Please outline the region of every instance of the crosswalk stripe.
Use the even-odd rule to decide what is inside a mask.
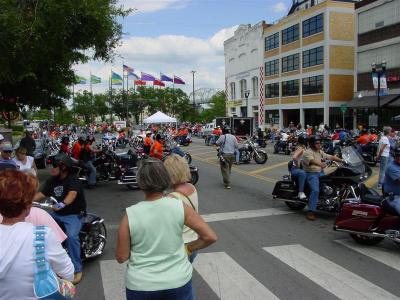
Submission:
[[[347,240],[336,240],[336,242],[357,252],[367,256],[377,261],[397,270],[400,271],[400,254],[398,251],[386,249],[387,248],[381,247],[365,246],[357,244],[354,241],[346,239]]]
[[[126,300],[125,289],[125,282],[124,278],[126,269],[126,264],[119,264],[114,260],[104,260],[100,262],[100,268],[101,274],[104,293],[104,300]]]
[[[213,253],[202,253],[197,256],[194,265],[196,270],[218,296],[222,300],[232,299],[239,300],[260,300],[279,299],[256,279],[244,269],[228,255],[224,252],[215,252]]]
[[[390,293],[357,275],[328,260],[308,249],[300,245],[288,245],[262,248],[266,251],[277,258],[334,295],[341,299],[349,300],[364,299],[386,299],[398,299],[400,298]]]
[[[221,213],[217,213],[202,215],[203,219],[207,222],[215,222],[227,220],[232,220],[250,218],[255,218],[260,217],[280,215],[293,213],[293,211],[287,209],[273,208],[266,209],[262,209],[242,211],[227,212]]]

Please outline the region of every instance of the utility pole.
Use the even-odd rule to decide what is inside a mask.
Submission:
[[[195,85],[194,80],[196,71],[194,70],[192,70],[191,73],[192,73],[193,81],[193,85],[192,89],[194,90],[192,90],[193,96],[193,105],[194,109],[196,109],[195,96]]]

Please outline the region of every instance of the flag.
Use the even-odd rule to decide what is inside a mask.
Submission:
[[[141,73],[141,80],[146,81],[152,81],[156,80],[156,78],[149,74],[142,72]]]
[[[136,80],[139,80],[140,78],[136,73],[132,72],[130,73],[128,73],[128,77],[132,77]]]
[[[156,79],[156,80],[153,81],[153,85],[156,86],[160,86],[165,87],[165,84],[161,81]]]
[[[96,84],[101,83],[101,78],[94,75],[93,76],[92,74],[90,79],[92,84]]]
[[[176,84],[185,84],[185,82],[180,78],[176,76],[174,76],[174,81],[172,81]]]
[[[122,81],[122,77],[118,74],[112,71],[111,72],[111,81],[112,85],[122,85],[123,79]]]
[[[129,74],[134,72],[134,69],[124,64],[123,65],[123,72],[127,74],[128,76]]]
[[[146,85],[146,81],[140,80],[134,80],[134,84],[137,85]]]
[[[86,78],[78,75],[76,75],[75,78],[77,83],[80,84],[86,84]]]
[[[173,81],[173,79],[162,73],[160,73],[160,81],[174,82]]]

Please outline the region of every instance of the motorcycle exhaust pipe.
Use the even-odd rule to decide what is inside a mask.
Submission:
[[[279,198],[275,196],[273,196],[273,200],[276,201],[286,202],[299,203],[307,203],[307,202],[299,200],[300,199],[289,199]]]
[[[338,226],[334,226],[333,230],[343,232],[351,234],[358,234],[366,236],[373,237],[389,238],[390,237],[386,234],[379,233],[375,232],[365,232],[355,231],[347,229],[339,228]]]

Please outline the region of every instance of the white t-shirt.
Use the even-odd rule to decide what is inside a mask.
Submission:
[[[389,140],[387,136],[383,136],[379,141],[379,152],[385,144],[386,145],[387,145],[384,149],[381,155],[381,156],[385,157],[389,157],[390,153],[390,145]]]
[[[281,134],[282,138],[281,136],[281,141],[287,141],[289,136],[288,134],[284,133]]]
[[[33,289],[34,273],[34,226],[26,222],[20,222],[13,225],[0,225],[0,300],[18,299],[31,300],[36,300]],[[48,260],[54,272],[62,278],[72,281],[74,276],[74,267],[69,257],[58,241],[51,229],[47,228],[46,242],[46,252]]]
[[[14,156],[13,160],[16,164],[20,171],[26,172],[30,172],[31,173],[35,176],[36,176],[36,173],[32,166],[34,162],[34,158],[31,156],[26,156],[27,160],[25,164],[19,160],[15,157]]]

